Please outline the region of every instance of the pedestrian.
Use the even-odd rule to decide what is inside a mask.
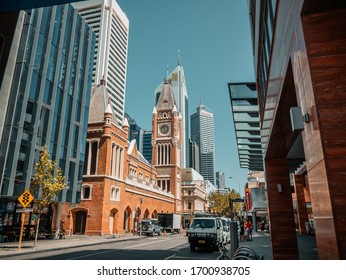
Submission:
[[[306,233],[309,235],[311,232],[311,226],[308,220],[306,223],[305,221]]]
[[[240,241],[243,241],[244,239],[244,234],[245,230],[244,229],[244,224],[242,220],[240,223]]]
[[[245,224],[246,232],[248,236],[248,238],[251,242],[252,238],[252,225],[249,219],[247,219],[247,222]]]

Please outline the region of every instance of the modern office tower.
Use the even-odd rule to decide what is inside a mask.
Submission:
[[[91,87],[92,64],[94,54],[95,34],[70,4],[20,12],[15,35],[13,40],[10,60],[14,61],[14,74],[5,81],[10,84],[9,90],[0,92],[2,97],[8,96],[5,110],[0,113],[5,115],[3,131],[0,146],[0,179],[1,209],[8,209],[7,213],[13,221],[16,217],[16,199],[30,184],[31,178],[35,172],[34,165],[39,160],[40,152],[43,146],[47,145],[51,157],[62,168],[66,183],[68,187],[59,195],[59,201],[76,203],[80,197],[80,191],[82,176]],[[6,71],[10,71],[11,65]]]
[[[199,147],[199,161],[200,159],[199,168],[199,173],[203,176],[205,180],[209,180],[213,184],[215,184],[215,173],[214,169],[215,163],[214,138],[214,123],[213,114],[211,110],[202,104],[197,108],[196,112],[191,115],[191,141],[196,142]]]
[[[143,149],[142,154],[146,160],[150,163],[152,163],[152,131],[144,130],[143,137]]]
[[[151,163],[152,155],[152,148],[151,139],[152,135],[151,131],[145,130],[144,130],[140,127],[139,126],[133,118],[131,118],[129,114],[125,113],[125,117],[126,117],[129,124],[129,132],[128,136],[130,142],[132,139],[136,139],[136,143],[138,151],[142,154],[149,163]]]
[[[142,154],[143,148],[143,138],[144,130],[139,127],[139,126],[133,118],[131,118],[129,114],[125,113],[125,117],[127,120],[129,124],[129,136],[128,134],[129,139],[127,140],[131,141],[132,139],[136,139],[136,143],[138,151],[140,151]]]
[[[189,140],[189,167],[192,168],[198,172],[199,172],[199,162],[200,164],[199,157],[199,148],[196,142]]]
[[[178,110],[181,114],[183,122],[182,149],[182,168],[189,166],[189,149],[188,145],[189,141],[189,125],[188,102],[188,98],[185,77],[183,68],[180,64],[180,59],[178,56],[178,66],[168,76],[172,83],[172,87],[175,100],[176,104]],[[156,89],[154,93],[155,106],[158,101],[163,87],[163,83],[161,83]]]
[[[251,48],[253,52],[256,87],[258,94],[259,117],[264,168],[270,221],[272,254],[273,259],[299,259],[299,238],[297,241],[297,229],[302,233],[306,234],[305,222],[314,227],[317,244],[310,247],[318,251],[318,259],[329,260],[346,259],[345,227],[346,207],[345,190],[346,172],[345,150],[346,140],[345,119],[346,89],[346,65],[345,52],[346,34],[345,30],[346,16],[345,1],[312,1],[304,0],[292,1],[255,1],[248,1],[252,40]],[[311,201],[307,200],[309,191]],[[291,200],[296,198],[296,204]]]
[[[225,180],[225,176],[224,172],[220,171],[217,171],[216,174],[216,184],[219,189],[224,189],[226,187]]]
[[[91,0],[71,4],[75,7],[86,22],[94,31],[96,35],[95,55],[94,59],[93,72],[92,76],[94,85],[98,85],[100,81],[103,77],[106,81],[106,85],[112,107],[117,117],[119,123],[122,123],[124,115],[125,103],[126,75],[127,64],[128,44],[129,21],[127,17],[115,0]]]

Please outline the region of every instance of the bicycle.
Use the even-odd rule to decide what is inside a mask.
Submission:
[[[227,254],[228,250],[226,248],[223,244],[220,244],[219,250],[220,248],[220,254],[217,258],[217,260],[232,260],[232,258]]]

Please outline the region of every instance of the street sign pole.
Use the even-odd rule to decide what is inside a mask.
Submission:
[[[22,240],[23,232],[24,224],[25,216],[25,212],[22,212],[21,217],[22,222],[21,225],[20,234],[18,248],[18,252],[20,252]]]
[[[25,219],[25,213],[27,212],[31,212],[31,209],[26,209],[27,206],[31,203],[34,198],[30,192],[28,191],[30,190],[25,190],[22,194],[18,199],[18,200],[21,204],[23,208],[21,212],[22,212],[21,219],[22,223],[21,224],[20,234],[18,248],[18,252],[20,252],[23,234],[24,225]],[[17,212],[19,212],[18,210]]]

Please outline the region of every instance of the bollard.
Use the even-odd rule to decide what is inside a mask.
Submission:
[[[182,234],[182,227],[180,227],[180,234]]]
[[[230,234],[231,238],[230,247],[231,256],[233,256],[236,251],[237,250],[239,246],[238,239],[238,228],[237,223],[236,221],[232,221],[230,224]]]
[[[164,236],[166,236],[166,230],[164,230]]]

